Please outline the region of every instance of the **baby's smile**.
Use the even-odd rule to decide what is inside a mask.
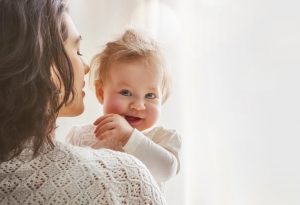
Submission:
[[[143,119],[142,118],[133,116],[126,115],[124,116],[127,121],[130,125],[134,127],[139,124],[140,124]]]

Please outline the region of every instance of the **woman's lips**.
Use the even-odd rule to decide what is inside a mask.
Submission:
[[[85,86],[85,81],[83,81],[82,94],[83,98],[85,96],[85,92],[83,90]]]

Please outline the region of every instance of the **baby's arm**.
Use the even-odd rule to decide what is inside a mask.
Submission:
[[[95,144],[91,146],[96,149],[103,147],[115,150],[120,150],[122,149],[126,152],[136,157],[144,163],[158,182],[163,182],[168,180],[179,171],[179,160],[178,153],[181,147],[181,137],[173,130],[168,130],[160,127],[152,129],[151,131],[144,134],[135,129],[132,128],[124,118],[116,114],[107,114],[97,119],[94,124],[96,125],[95,134],[99,141]]]
[[[173,130],[169,130],[159,127],[160,128],[155,128],[149,132],[144,134],[141,132],[135,129],[131,135],[129,140],[123,148],[125,152],[133,155],[142,161],[147,167],[158,182],[162,182],[166,181],[179,172],[180,164],[178,154],[181,147],[181,139],[179,135]]]
[[[90,124],[81,126],[74,126],[70,131],[66,137],[66,141],[73,145],[84,147],[88,146],[89,147],[96,149],[106,148],[118,151],[123,151],[122,147],[127,141],[133,130],[133,129],[124,118],[118,115],[114,114],[109,114],[101,116],[94,124]]]
[[[121,116],[117,114],[114,114],[110,113],[112,114],[107,114],[102,116],[99,118],[94,122],[95,128],[94,133],[97,140],[91,147],[95,149],[105,148],[114,150],[119,151],[124,151],[123,149],[123,145],[125,145],[134,129],[130,126],[128,122]]]
[[[66,142],[67,142],[73,145],[83,147],[90,147],[96,149],[106,148],[118,151],[123,151],[122,147],[119,142],[119,141],[112,137],[108,137],[104,140],[100,140],[96,137],[94,133],[95,127],[94,125],[85,125],[83,126],[76,126],[72,127],[72,128],[66,137]]]
[[[94,134],[95,126],[91,124],[87,124],[89,125],[77,126],[75,126],[71,128],[70,132],[67,134],[66,138],[66,142],[68,142],[73,145],[80,146],[88,146],[90,147],[99,141],[95,136]]]

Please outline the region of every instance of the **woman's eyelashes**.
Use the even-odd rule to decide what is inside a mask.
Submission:
[[[83,56],[83,55],[80,50],[77,50],[77,55],[79,56]]]

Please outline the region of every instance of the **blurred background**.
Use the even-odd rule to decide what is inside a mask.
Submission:
[[[81,48],[85,61],[89,63],[92,57],[101,50],[107,41],[113,40],[128,28],[134,27],[146,30],[160,43],[165,53],[167,64],[173,76],[173,87],[171,97],[163,107],[160,124],[177,130],[182,136],[183,142],[181,171],[177,176],[166,183],[165,194],[168,204],[177,205],[300,205],[300,166],[298,161],[300,154],[300,93],[300,2],[295,0],[280,1],[276,0],[143,0],[70,0],[70,13],[83,38]],[[59,118],[57,136],[61,141],[72,125],[91,123],[102,114],[102,109],[90,88],[86,85],[85,112],[77,118]]]

